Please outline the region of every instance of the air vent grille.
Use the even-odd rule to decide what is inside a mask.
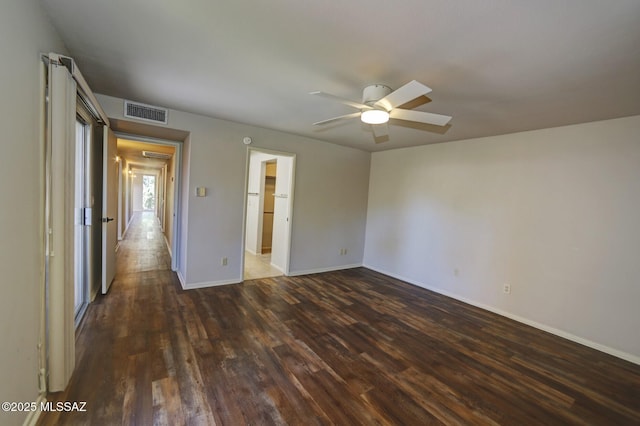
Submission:
[[[135,102],[128,101],[124,100],[124,117],[133,118],[150,122],[166,124],[168,123],[168,110],[163,108],[153,106]]]
[[[142,156],[147,158],[162,159],[168,159],[172,157],[172,155],[170,154],[157,152],[147,151],[142,151]]]

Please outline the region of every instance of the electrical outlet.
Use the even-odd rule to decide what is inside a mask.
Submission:
[[[507,283],[506,282],[503,286],[503,293],[508,294],[512,293],[511,292],[511,285]]]
[[[227,266],[228,262],[228,258],[227,257],[223,257],[221,260],[221,265],[223,266]]]
[[[342,249],[342,254],[345,255],[347,254],[347,249],[345,248]]]
[[[457,268],[455,268],[453,272],[455,277],[459,276],[459,269]]]

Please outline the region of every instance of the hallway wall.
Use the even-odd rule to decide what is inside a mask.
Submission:
[[[11,62],[0,68],[0,127],[3,133],[3,154],[0,158],[0,214],[0,274],[2,281],[0,288],[0,333],[2,340],[0,347],[0,401],[36,401],[38,397],[38,341],[40,328],[40,306],[44,259],[43,246],[44,161],[41,141],[43,137],[40,74],[41,67],[40,54],[51,52],[66,53],[66,49],[36,0],[3,0],[0,5],[0,53]],[[0,411],[0,424],[9,426],[22,424],[28,413],[11,413]]]
[[[130,180],[128,174],[128,162],[125,157],[121,157],[122,166],[121,181],[122,185],[120,195],[120,216],[121,220],[118,225],[119,225],[119,235],[124,234],[130,219],[129,207],[129,195],[130,187],[129,189]]]
[[[174,235],[174,216],[173,216],[175,204],[175,192],[176,164],[175,157],[172,157],[167,164],[166,190],[165,209],[165,225],[164,234],[168,244],[169,250],[171,251]],[[171,253],[172,257],[173,253]]]
[[[143,210],[142,201],[142,175],[139,171],[134,173],[134,175],[131,180],[132,190],[132,210],[135,214],[135,212],[139,212]]]

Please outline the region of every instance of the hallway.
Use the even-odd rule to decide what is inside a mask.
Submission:
[[[130,228],[121,242],[117,253],[116,266],[116,280],[123,274],[150,271],[170,270],[171,259],[167,250],[165,241],[157,219],[151,211],[137,212],[134,216]]]

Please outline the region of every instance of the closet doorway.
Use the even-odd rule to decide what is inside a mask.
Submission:
[[[277,170],[277,160],[270,160],[265,163],[264,196],[263,201],[263,205],[261,209],[262,219],[261,254],[271,254],[273,242],[273,230],[276,188]]]
[[[243,275],[245,280],[287,275],[289,271],[291,221],[293,202],[293,188],[295,155],[291,154],[257,149],[249,149],[248,156],[245,220]]]

